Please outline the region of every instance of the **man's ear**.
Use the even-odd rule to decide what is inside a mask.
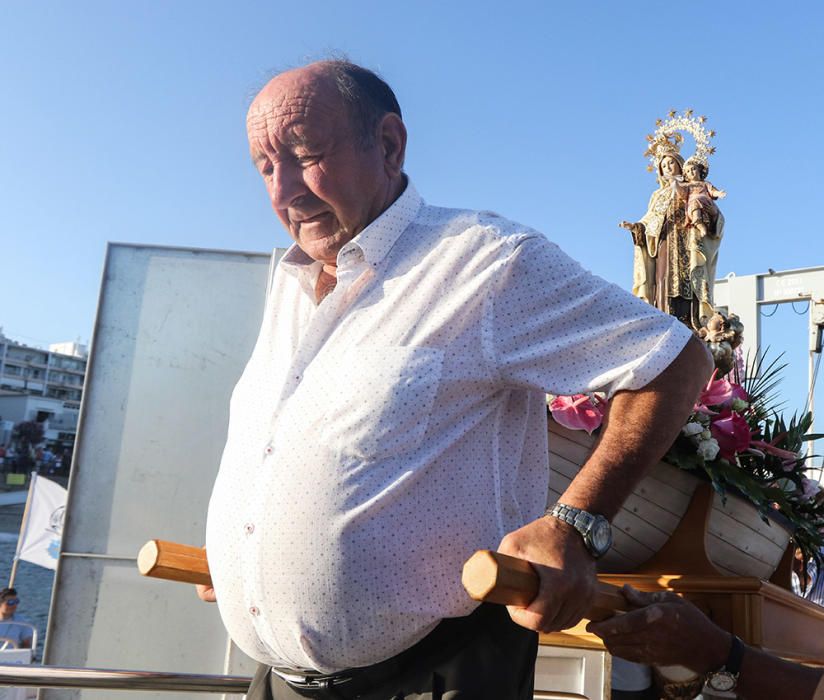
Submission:
[[[404,164],[406,141],[407,137],[404,123],[398,115],[393,113],[387,113],[381,120],[378,133],[379,144],[382,149],[383,160],[386,173],[391,179],[400,175]]]

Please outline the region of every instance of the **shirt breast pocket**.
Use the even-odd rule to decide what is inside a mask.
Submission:
[[[379,461],[414,451],[423,439],[440,382],[443,362],[443,349],[425,347],[360,345],[349,348],[342,356],[321,355],[312,363],[324,378],[326,411],[319,439],[341,454],[365,461]]]

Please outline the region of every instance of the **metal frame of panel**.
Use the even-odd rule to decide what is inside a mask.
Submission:
[[[207,505],[225,439],[230,394],[254,346],[271,275],[270,255],[110,243],[107,250],[70,481],[61,555],[58,563],[44,658],[46,664],[84,667],[139,668],[155,671],[251,674],[254,664],[230,644],[216,607],[199,602],[190,586],[140,578],[134,563],[138,549],[148,539],[159,538],[197,544],[204,540]],[[101,697],[96,691],[42,690],[40,698]],[[170,698],[188,697],[179,693],[148,693],[143,696]],[[121,694],[107,691],[107,699]]]

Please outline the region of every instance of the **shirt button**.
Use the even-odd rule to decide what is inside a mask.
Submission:
[[[260,614],[260,610],[255,606],[251,606],[249,609],[249,613],[253,616],[257,616]]]
[[[267,456],[271,455],[273,452],[273,447],[270,443],[265,446],[264,450],[264,454]]]
[[[244,532],[248,535],[250,535],[254,533],[255,527],[253,523],[248,523],[244,525]]]

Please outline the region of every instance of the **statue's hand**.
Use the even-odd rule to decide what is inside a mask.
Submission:
[[[722,190],[719,190],[717,196],[718,199],[722,199],[726,197],[727,195],[726,191]]]
[[[634,245],[639,246],[643,246],[645,242],[644,238],[645,228],[643,224],[639,223],[634,223],[626,221],[622,221],[619,225],[631,232]]]

